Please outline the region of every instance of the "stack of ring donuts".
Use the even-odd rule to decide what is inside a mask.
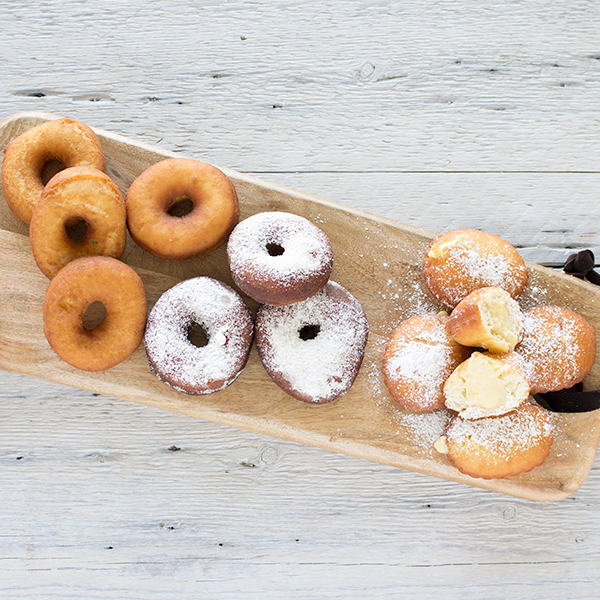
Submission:
[[[44,331],[49,343],[62,360],[80,369],[95,372],[113,367],[132,354],[142,341],[146,325],[147,307],[143,283],[133,269],[121,261],[129,231],[133,240],[145,249],[161,258],[180,259],[207,252],[224,243],[238,220],[238,200],[234,186],[218,168],[200,161],[174,158],[158,162],[147,169],[131,184],[124,199],[118,187],[105,172],[105,158],[99,139],[90,127],[74,119],[57,119],[36,125],[13,139],[5,148],[2,166],[2,187],[8,206],[17,217],[28,224],[32,253],[39,268],[50,280],[43,305]]]
[[[550,414],[530,397],[536,394],[569,388],[583,380],[595,362],[596,336],[593,328],[583,317],[568,309],[556,306],[538,306],[522,311],[517,300],[528,283],[528,269],[515,249],[502,238],[476,230],[461,229],[447,232],[433,240],[425,251],[423,273],[428,288],[444,309],[437,314],[424,314],[409,318],[398,325],[388,341],[383,358],[384,380],[391,395],[404,409],[417,412],[428,412],[444,408],[452,412],[445,433],[434,445],[460,471],[470,476],[488,479],[506,477],[528,471],[541,464],[549,454],[553,436]]]

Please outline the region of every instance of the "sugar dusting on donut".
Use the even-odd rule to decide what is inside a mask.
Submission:
[[[300,216],[283,212],[264,212],[253,215],[237,225],[228,240],[228,257],[232,276],[237,285],[245,292],[260,303],[281,305],[302,300],[318,291],[327,281],[333,265],[333,251],[325,233],[306,219]]]
[[[448,367],[452,358],[452,351],[450,347],[439,344],[428,344],[415,340],[407,343],[398,349],[387,364],[389,371],[395,375],[416,383],[421,394],[420,403],[424,410],[433,407],[438,403],[439,391],[449,373]]]
[[[456,343],[449,334],[446,326],[448,317],[435,314],[422,314],[410,318],[402,322],[391,335],[383,357],[383,371],[386,384],[391,394],[403,407],[420,412],[436,410],[444,407],[443,385],[452,372],[468,355],[470,351]]]
[[[499,417],[491,417],[475,420],[468,420],[457,416],[450,421],[446,433],[453,443],[458,444],[469,443],[470,452],[476,454],[480,451],[509,456],[514,453],[517,446],[521,451],[537,445],[541,439],[551,437],[553,433],[553,427],[549,413],[535,405],[527,403],[520,409]]]
[[[253,321],[249,310],[238,294],[224,283],[208,277],[198,277],[183,282],[166,291],[159,299],[150,313],[145,338],[146,350],[151,368],[161,380],[178,390],[190,394],[204,394],[224,389],[238,377],[246,363],[253,335]],[[209,342],[200,347],[193,344],[188,337],[189,329],[195,325],[203,327]]]
[[[533,394],[559,390],[574,385],[582,380],[592,367],[595,357],[596,336],[592,327],[579,315],[568,309],[556,306],[546,306],[542,305],[525,311],[523,315],[524,333],[522,341],[514,350],[525,359],[526,374],[531,383]]]
[[[453,247],[449,253],[447,261],[451,261],[462,284],[457,284],[455,288],[449,287],[445,290],[454,305],[458,303],[473,290],[473,281],[479,282],[478,287],[497,287],[510,290],[513,286],[514,270],[514,265],[507,257],[500,254],[490,254],[484,255],[473,249],[458,247]]]
[[[498,287],[508,292],[513,298],[517,298],[522,292],[528,280],[528,270],[523,260],[513,246],[498,236],[477,230],[460,229],[447,232],[432,241],[425,254],[423,266],[423,273],[428,286],[434,295],[447,306],[456,306],[463,298],[476,289],[483,287]]]
[[[368,333],[368,325],[364,311],[356,299],[337,283],[329,282],[324,289],[305,301],[282,307],[263,305],[258,311],[256,325],[256,339],[259,355],[267,372],[280,387],[293,396],[306,402],[321,403],[332,401],[350,388],[357,374],[364,355]]]

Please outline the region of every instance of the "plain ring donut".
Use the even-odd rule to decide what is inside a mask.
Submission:
[[[115,366],[131,355],[142,342],[147,314],[146,298],[143,282],[131,267],[113,257],[97,256],[79,258],[69,263],[51,280],[46,292],[43,305],[44,333],[50,345],[59,357],[72,366],[87,371],[101,371]],[[94,303],[102,303],[106,312],[104,320],[91,329],[87,328],[84,319],[87,311]]]
[[[238,224],[229,238],[227,251],[230,269],[233,280],[242,291],[261,304],[281,306],[304,300],[318,292],[328,282],[333,266],[333,250],[326,234],[304,217],[286,212],[262,212],[249,217]]]
[[[209,394],[226,388],[237,379],[247,362],[254,335],[254,324],[251,313],[239,294],[226,284],[210,277],[197,277],[183,281],[163,293],[150,312],[144,341],[150,368],[160,380],[178,391],[192,395]]]
[[[106,255],[118,259],[122,256],[126,243],[127,235],[125,203],[119,188],[105,173],[91,167],[71,167],[56,174],[44,188],[40,200],[34,210],[29,229],[29,234],[33,255],[41,271],[50,279],[64,266],[70,261],[83,256]]]
[[[239,220],[239,207],[235,188],[227,176],[215,166],[192,159],[172,158],[157,162],[145,170],[133,181],[126,194],[127,220],[131,236],[142,248],[159,257],[169,259],[182,259],[208,252],[223,244]]]
[[[70,119],[58,119],[39,124],[19,135],[6,146],[2,167],[2,182],[3,190],[8,206],[17,217],[26,223],[30,222],[35,207],[40,199],[44,185],[43,177],[44,167],[53,161],[57,161],[65,168],[81,165],[95,168],[101,171],[105,171],[105,161],[103,151],[97,136],[90,127],[78,121]]]

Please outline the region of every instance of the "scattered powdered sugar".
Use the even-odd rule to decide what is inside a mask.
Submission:
[[[426,449],[431,449],[439,437],[444,434],[445,429],[452,415],[451,411],[444,409],[440,409],[432,412],[424,413],[402,412],[397,415],[396,420],[411,437],[415,444]]]
[[[332,400],[347,391],[354,381],[363,358],[368,334],[368,325],[364,311],[356,299],[337,283],[329,282],[321,291],[304,301],[281,307],[263,305],[258,311],[256,329],[256,342],[260,357],[266,370],[278,385],[296,397],[306,401],[318,403]]]
[[[164,381],[179,391],[194,394],[208,393],[222,389],[234,381],[245,366],[253,336],[253,323],[251,313],[239,295],[227,285],[209,277],[198,277],[184,281],[165,292],[154,306],[149,316],[144,340],[147,354],[152,370]],[[195,325],[202,326],[208,339],[208,344],[199,348],[188,339],[188,331]]]
[[[301,216],[284,212],[262,212],[254,215],[240,222],[230,235],[227,248],[231,273],[235,280],[239,274],[250,272],[256,286],[259,282],[267,284],[276,281],[280,285],[294,285],[320,272],[331,271],[333,253],[330,243],[325,233],[309,221]]]

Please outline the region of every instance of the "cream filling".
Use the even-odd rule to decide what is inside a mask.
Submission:
[[[476,352],[456,369],[448,379],[444,387],[445,401],[447,407],[458,412],[464,418],[479,418],[504,414],[519,406],[529,395],[529,386],[523,375],[510,365],[487,356],[483,353]]]
[[[445,435],[441,435],[436,441],[434,444],[434,449],[440,453],[442,454],[446,454],[450,451],[447,445],[447,439]]]
[[[496,346],[489,348],[496,352],[507,352],[514,349],[521,339],[523,331],[522,315],[517,302],[508,296],[503,294],[489,294],[481,303],[479,309],[482,323],[490,336],[497,342]]]

